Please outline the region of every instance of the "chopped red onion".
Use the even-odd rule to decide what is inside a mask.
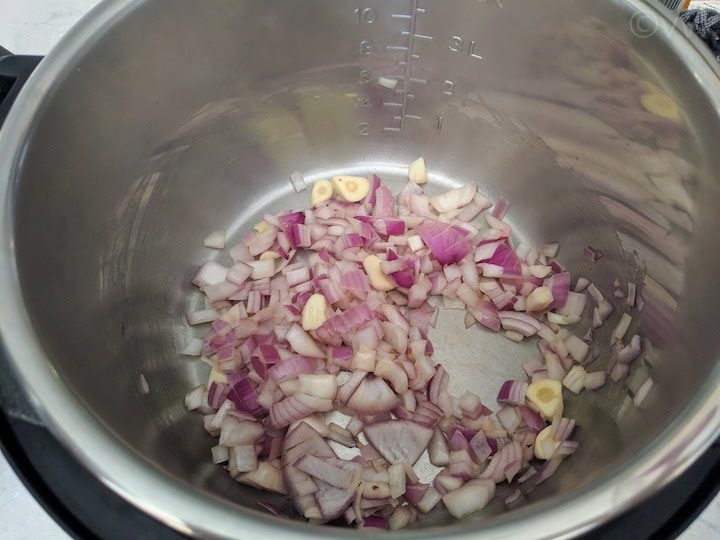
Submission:
[[[538,413],[529,407],[522,405],[518,406],[518,410],[523,420],[529,429],[534,433],[538,433],[546,427],[546,423]]]
[[[425,495],[427,491],[430,486],[429,485],[415,482],[415,483],[408,482],[406,485],[406,490],[404,496],[407,501],[416,507]]]
[[[507,200],[503,198],[499,198],[493,207],[492,213],[491,215],[496,218],[500,220],[504,218],[507,211],[510,205],[510,204]]]
[[[495,414],[501,424],[509,434],[513,434],[520,424],[522,420],[517,410],[513,407],[508,406],[504,406]]]
[[[333,335],[342,335],[355,328],[377,317],[375,315],[366,304],[359,304],[338,315],[326,320],[322,325]]]
[[[561,442],[565,441],[573,433],[575,426],[575,420],[563,417],[556,417],[552,422],[550,430],[550,437],[556,441]]]
[[[552,457],[543,464],[537,475],[533,475],[535,478],[535,485],[538,485],[542,483],[555,473],[555,472],[565,457],[565,456],[558,454]]]
[[[484,432],[480,430],[469,440],[469,453],[476,463],[482,463],[493,454],[493,450]]]
[[[205,340],[193,339],[182,353],[205,356],[213,369],[207,388],[200,386],[186,395],[187,408],[203,412],[205,429],[222,442],[212,450],[214,463],[228,463],[229,471],[239,482],[290,495],[300,514],[323,523],[342,516],[362,526],[396,529],[414,521],[418,511],[429,512],[442,498],[452,514],[463,515],[487,504],[497,482],[523,483],[535,474],[539,484],[579,445],[569,439],[575,421],[558,417],[552,425],[554,440],[561,442],[539,473],[533,466],[535,436],[547,426],[541,416],[525,404],[526,381],[505,381],[496,398],[505,405],[497,413],[498,426],[478,397],[467,392],[458,400],[449,394],[449,374],[429,358],[434,349],[426,336],[438,317],[430,295],[465,310],[466,327],[478,323],[515,341],[538,334],[545,363],[533,358],[522,366],[533,381],[549,377],[563,381],[568,370],[582,370],[583,378],[575,390],[600,388],[608,376],[618,381],[642,350],[639,335],[621,345],[630,322],[624,316],[613,333],[613,356],[607,371],[587,373],[574,363],[589,363],[589,346],[565,328],[582,317],[587,300],[585,287],[594,299],[593,322],[597,328],[615,309],[596,286],[581,277],[570,292],[570,276],[556,259],[560,243],[552,242],[537,250],[527,244],[511,242],[509,225],[502,221],[510,204],[502,198],[483,216],[490,230],[469,222],[491,206],[472,184],[431,198],[411,182],[394,200],[391,191],[372,174],[367,195],[358,204],[333,199],[305,211],[264,216],[259,226],[229,250],[234,263],[230,269],[215,262],[204,263],[192,280],[205,293],[208,309],[187,313],[190,324],[212,323]],[[396,287],[388,292],[375,290],[362,262],[371,254],[380,257],[380,269]],[[418,483],[412,465],[426,449],[434,465],[445,467],[430,485]],[[321,326],[310,326],[302,315],[309,297],[321,292],[328,304]],[[553,299],[548,308],[527,313],[527,298],[540,286],[549,287]],[[352,461],[340,460],[322,437],[361,451]],[[346,427],[324,421],[321,413],[339,408],[354,415]],[[636,286],[628,283],[627,308],[643,305]],[[639,406],[653,383],[648,378],[633,396]],[[356,438],[362,430],[370,445],[359,444]],[[506,499],[509,505],[523,494],[517,490]]]
[[[524,405],[525,401],[525,397],[528,386],[526,382],[515,380],[508,380],[503,383],[496,398],[499,403],[514,405]]]
[[[424,242],[430,249],[436,259],[443,265],[458,262],[471,252],[471,247],[466,237],[466,232],[452,225],[427,220],[419,226],[416,230]]]
[[[548,305],[548,309],[553,309],[562,308],[565,304],[568,298],[571,278],[570,274],[566,272],[555,274],[546,280],[545,279],[545,284],[552,292],[553,301]]]
[[[590,247],[592,246],[588,246],[583,250],[583,254],[586,260],[592,263],[596,262],[603,256],[603,252],[601,250]]]
[[[619,363],[628,364],[630,363],[638,357],[642,351],[641,342],[640,336],[636,334],[631,339],[630,343],[626,346],[618,353],[617,360]]]
[[[322,360],[318,358],[312,358],[299,355],[296,355],[277,364],[268,370],[268,374],[271,379],[278,383],[291,379],[297,378],[300,374],[307,373],[315,373],[322,369],[324,364]]]

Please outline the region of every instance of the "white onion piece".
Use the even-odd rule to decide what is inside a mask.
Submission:
[[[408,388],[408,379],[407,374],[399,364],[392,360],[386,359],[381,359],[375,364],[374,374],[379,377],[389,382],[392,386],[395,393],[400,394],[407,392]]]
[[[347,403],[348,407],[356,413],[372,415],[390,411],[396,407],[399,401],[397,397],[390,387],[381,379],[371,376],[362,380],[362,381],[350,398]]]
[[[477,190],[477,184],[471,183],[460,188],[452,189],[440,195],[430,197],[430,203],[437,212],[441,213],[451,211],[463,206],[473,200]]]
[[[469,514],[479,510],[485,507],[495,495],[495,482],[488,479],[476,479],[468,482],[462,487],[443,496],[442,500],[451,515],[459,519]]]
[[[216,230],[209,234],[203,241],[204,246],[215,249],[224,249],[225,245],[225,241],[226,235],[224,230]]]
[[[633,403],[636,407],[640,407],[640,406],[647,396],[651,389],[654,383],[652,379],[648,378],[640,387],[635,394],[633,398]]]
[[[605,383],[607,378],[606,372],[602,371],[587,373],[585,379],[585,388],[589,390],[595,390],[602,387]]]
[[[306,189],[307,185],[302,174],[298,171],[292,171],[289,177],[292,185],[296,192],[300,192]]]
[[[392,420],[364,426],[363,431],[368,440],[383,457],[391,464],[405,462],[414,464],[428,445],[433,434],[433,430],[414,422],[397,420]]]
[[[253,471],[258,468],[258,461],[254,446],[252,445],[237,445],[230,448],[228,464],[228,471],[233,478],[237,477],[239,474]]]
[[[205,385],[201,385],[196,387],[192,390],[186,394],[184,402],[186,408],[190,411],[197,410],[203,406],[203,394],[205,390]]]
[[[326,354],[309,334],[304,331],[296,322],[290,328],[287,333],[285,338],[293,349],[298,354],[315,358],[325,358]]]
[[[188,356],[200,356],[202,352],[203,344],[203,340],[200,338],[192,338],[184,348],[180,350],[180,354]]]
[[[337,488],[346,489],[352,486],[353,482],[353,473],[333,465],[327,461],[323,460],[311,455],[306,455],[293,464],[295,467],[304,472]]]
[[[565,339],[564,344],[568,352],[576,362],[581,363],[585,360],[589,350],[589,345],[575,335],[570,335]]]
[[[193,312],[188,312],[186,315],[187,323],[193,326],[206,323],[211,322],[217,318],[219,314],[216,310],[212,309],[206,309]]]
[[[627,331],[632,321],[632,317],[627,313],[623,313],[622,317],[613,331],[611,339],[611,344],[621,342]]]
[[[337,381],[335,376],[330,374],[299,374],[299,391],[315,397],[329,399],[334,399],[337,392]]]
[[[220,283],[226,280],[228,272],[227,268],[214,261],[206,261],[200,268],[192,280],[193,284],[201,288],[205,288],[206,286]]]
[[[435,488],[430,486],[427,491],[420,501],[416,505],[419,510],[424,513],[428,513],[442,500],[442,496]]]
[[[439,428],[435,428],[427,448],[429,459],[432,464],[438,467],[443,467],[449,465],[449,450],[445,436]]]

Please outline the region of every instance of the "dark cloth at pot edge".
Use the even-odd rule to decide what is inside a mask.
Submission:
[[[716,56],[720,56],[720,12],[710,9],[693,9],[680,12],[679,16],[682,21],[686,23],[691,30],[708,44],[711,49]]]

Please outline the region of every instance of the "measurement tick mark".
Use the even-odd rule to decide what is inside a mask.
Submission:
[[[431,36],[422,34],[414,33],[413,36],[416,39],[432,41],[433,37]],[[405,36],[409,36],[410,34],[411,33],[406,31],[401,33],[401,35]]]

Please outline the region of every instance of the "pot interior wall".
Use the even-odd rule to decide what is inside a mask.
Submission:
[[[67,68],[41,113],[26,152],[17,195],[15,244],[24,297],[36,329],[57,373],[105,427],[144,459],[191,487],[253,508],[258,493],[232,481],[222,469],[209,463],[213,440],[202,431],[202,417],[185,413],[183,393],[206,379],[207,365],[177,354],[191,336],[201,334],[185,325],[184,312],[203,306],[190,281],[199,263],[216,254],[201,245],[205,234],[226,227],[235,241],[266,213],[307,206],[309,194],[293,192],[287,176],[298,169],[310,180],[338,171],[376,172],[396,188],[403,182],[408,162],[422,154],[432,172],[431,191],[473,180],[491,197],[507,197],[512,203],[509,216],[517,237],[536,245],[561,240],[560,259],[573,274],[593,278],[610,297],[614,279],[641,283],[645,305],[638,327],[653,345],[632,370],[650,373],[656,385],[640,409],[631,404],[639,374],[595,393],[568,398],[567,413],[578,419],[582,447],[551,480],[528,495],[530,505],[588,488],[636,457],[674,423],[717,372],[718,338],[711,309],[720,300],[713,273],[718,256],[717,111],[663,36],[637,37],[626,3],[552,0],[486,2],[451,0],[429,2],[414,31],[434,39],[415,39],[412,79],[412,95],[401,127],[391,103],[404,96],[376,83],[381,75],[407,75],[402,56],[391,52],[407,23],[389,15],[407,12],[407,1],[366,2],[376,16],[372,23],[355,21],[354,7],[344,2],[259,0],[195,2],[140,1]],[[435,360],[447,363],[455,389],[477,390],[491,407],[501,381],[522,376],[521,364],[534,352],[534,345],[518,346],[478,328],[463,331],[461,316],[444,312],[435,335]],[[642,96],[655,91],[680,104],[676,119],[654,115],[642,106]],[[609,355],[608,328],[596,335],[603,346],[593,369],[604,369]],[[582,257],[587,244],[603,251],[603,259],[592,265]],[[442,512],[435,512],[421,523],[452,523]],[[484,511],[484,516],[505,512],[499,500]],[[150,393],[142,392],[141,375],[148,382]]]

